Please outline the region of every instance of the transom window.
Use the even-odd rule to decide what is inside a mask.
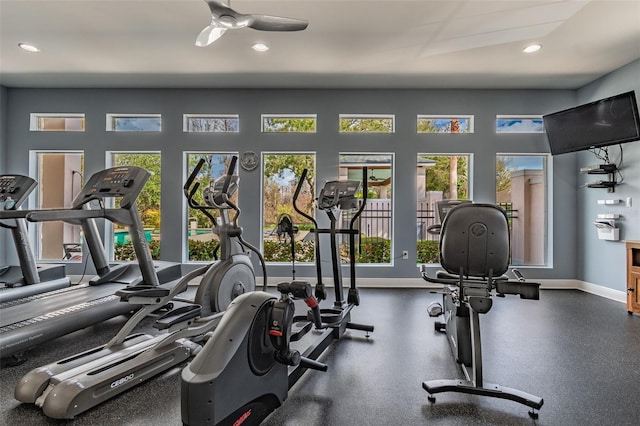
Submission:
[[[85,113],[30,113],[30,131],[51,131],[74,132],[81,132],[85,131]]]
[[[183,132],[200,132],[204,133],[211,132],[215,133],[238,132],[239,130],[239,116],[236,114],[227,114],[223,115],[217,114],[183,114]]]
[[[543,122],[541,115],[496,115],[496,133],[544,133]]]
[[[345,133],[395,133],[395,115],[361,114],[339,114],[339,131]]]
[[[474,115],[462,115],[458,116],[440,115],[417,115],[417,133],[452,133],[456,134],[461,133],[474,133],[473,124]]]
[[[317,130],[317,114],[262,114],[261,119],[261,131],[264,133],[315,133]]]
[[[161,114],[107,114],[106,119],[106,131],[125,132],[161,132]]]

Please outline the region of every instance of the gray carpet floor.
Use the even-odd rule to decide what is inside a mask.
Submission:
[[[312,426],[389,425],[640,425],[640,316],[628,314],[623,304],[578,291],[568,290],[542,290],[540,301],[522,300],[515,296],[495,298],[492,310],[481,318],[485,381],[521,390],[545,398],[537,420],[529,419],[527,407],[511,401],[457,393],[438,394],[436,404],[429,403],[422,387],[423,380],[463,377],[461,371],[454,362],[444,334],[436,332],[426,310],[428,304],[442,297],[419,289],[361,289],[361,305],[353,311],[352,321],[375,325],[375,332],[367,339],[362,332],[349,331],[341,341],[332,343],[320,359],[330,365],[327,372],[308,371],[292,389],[286,402],[264,421],[266,425]],[[0,423],[7,425],[36,425],[59,424],[88,425],[180,425],[180,368],[175,368],[69,421],[58,421],[46,418],[37,407],[21,404],[12,398],[14,386],[25,373],[38,366],[105,343],[126,319],[116,318],[29,350],[25,364],[0,369]]]

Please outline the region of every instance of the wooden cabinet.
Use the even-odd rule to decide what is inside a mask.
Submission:
[[[635,242],[630,241],[626,242],[627,260],[627,310],[630,314],[635,313],[640,314],[640,241]]]

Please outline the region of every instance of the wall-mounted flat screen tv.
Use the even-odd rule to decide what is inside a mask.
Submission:
[[[634,90],[593,102],[543,116],[543,121],[552,155],[577,151],[640,140],[640,119]]]

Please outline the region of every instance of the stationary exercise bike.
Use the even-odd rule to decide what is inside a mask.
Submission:
[[[492,294],[494,290],[499,297],[508,294],[519,294],[522,299],[539,299],[539,283],[526,282],[520,272],[514,271],[518,279],[514,282],[503,275],[508,270],[510,255],[510,245],[508,221],[505,211],[491,204],[462,203],[448,210],[441,225],[439,251],[441,264],[445,271],[439,271],[435,277],[428,276],[426,266],[422,265],[422,276],[426,281],[442,285],[445,322],[435,324],[435,330],[445,331],[456,362],[460,364],[466,379],[446,379],[425,381],[422,386],[429,393],[428,400],[433,404],[436,400],[434,394],[445,392],[459,392],[511,400],[530,407],[529,416],[538,419],[537,411],[543,406],[543,399],[522,391],[484,382],[482,368],[482,356],[479,315],[488,313],[492,306]]]
[[[21,402],[34,403],[42,408],[45,415],[56,419],[71,418],[190,358],[201,349],[205,335],[217,327],[227,303],[241,294],[255,290],[255,275],[245,247],[255,252],[262,261],[262,256],[254,247],[242,240],[238,219],[240,211],[230,198],[238,186],[238,177],[233,175],[237,158],[233,158],[226,175],[212,183],[203,193],[208,205],[200,205],[192,199],[199,186],[194,182],[204,162],[199,163],[185,184],[184,191],[191,206],[214,218],[206,210],[218,209],[221,219],[214,229],[220,239],[221,260],[201,267],[185,275],[171,288],[137,286],[120,290],[116,293],[123,302],[142,306],[107,344],[38,368],[25,375],[15,388],[15,398]],[[140,322],[151,314],[159,315],[152,326],[159,331],[156,335],[131,333]],[[193,302],[179,298],[190,282],[201,277]],[[229,219],[228,209],[236,211],[233,219]]]
[[[316,296],[310,282],[299,280],[278,283],[277,288],[280,298],[260,291],[244,294],[233,301],[225,313],[218,328],[214,331],[202,350],[182,372],[182,422],[186,425],[255,425],[260,423],[287,398],[289,390],[307,369],[326,371],[328,366],[316,360],[333,340],[340,339],[348,328],[372,333],[373,326],[351,323],[350,316],[352,309],[360,303],[355,281],[355,237],[359,232],[354,225],[366,205],[367,175],[365,167],[363,174],[364,198],[359,205],[356,194],[361,185],[359,181],[328,181],[318,196],[317,204],[329,217],[331,224],[329,229],[321,229],[313,217],[301,211],[295,204],[305,179],[307,170],[303,172],[294,195],[294,208],[313,223],[316,242],[316,261],[319,285],[316,289]],[[319,234],[329,234],[330,239],[336,299],[331,309],[320,309],[317,296],[325,296],[320,265]],[[337,238],[340,234],[348,235],[350,240],[351,284],[347,302],[343,297]],[[356,210],[348,229],[339,229],[337,225],[340,210]],[[302,299],[310,309],[306,315],[295,317],[294,299]],[[317,332],[309,333],[314,326]]]

